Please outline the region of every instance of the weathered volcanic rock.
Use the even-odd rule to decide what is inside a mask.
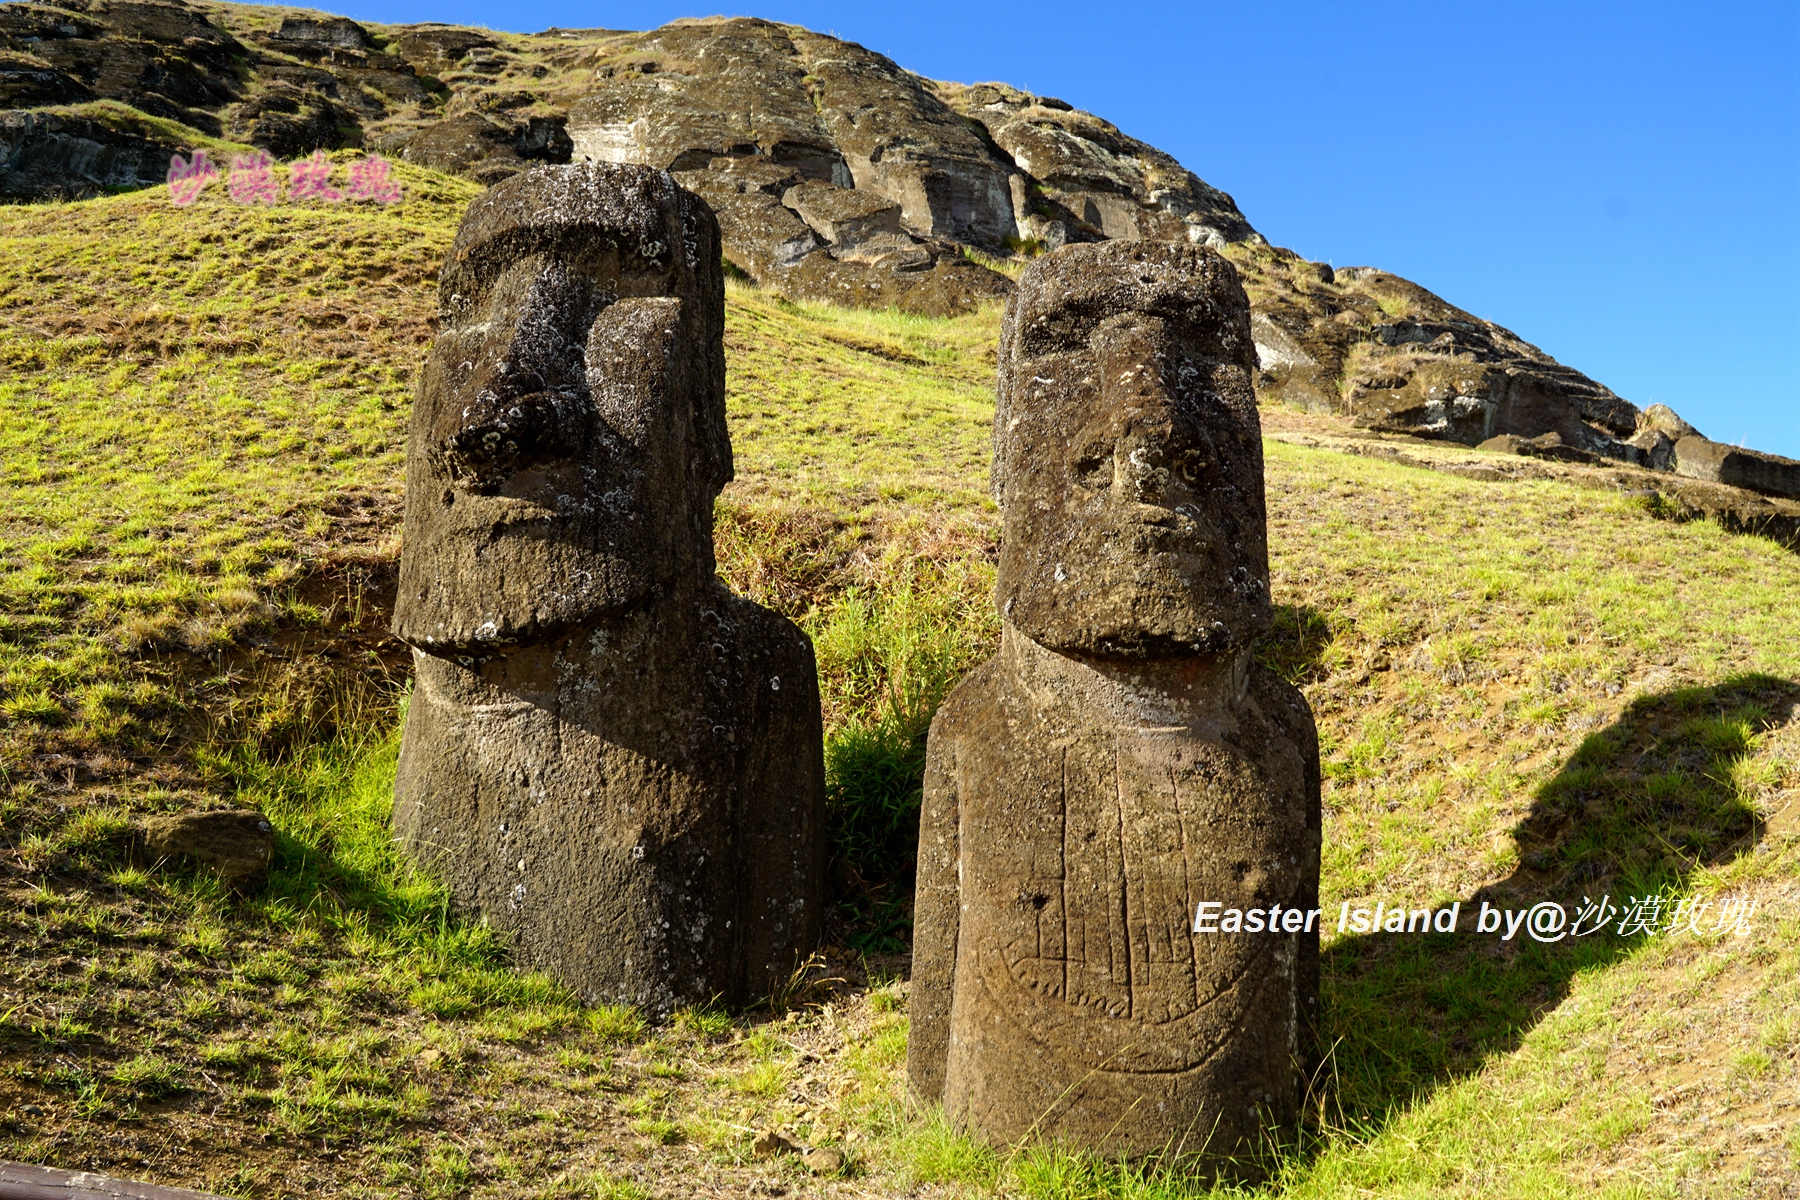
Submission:
[[[20,56],[0,56],[0,106],[13,109],[80,103],[94,98],[94,94],[78,80],[43,63]]]
[[[463,174],[489,184],[511,177],[530,165],[529,160],[568,162],[571,146],[560,122],[544,118],[531,118],[523,127],[500,123],[476,113],[467,113],[438,122],[387,144],[386,148],[398,150],[403,160],[441,170]]]
[[[866,244],[888,246],[907,239],[901,228],[901,205],[876,193],[844,188],[820,181],[807,180],[786,189],[781,202],[792,210],[826,242],[836,246],[841,254],[847,254]]]
[[[443,327],[426,365],[412,422],[396,633],[415,648],[415,681],[396,783],[394,830],[411,853],[443,874],[457,903],[508,933],[520,964],[553,972],[591,1003],[622,1001],[661,1015],[680,1005],[764,996],[811,951],[820,930],[823,863],[822,730],[812,645],[792,623],[729,592],[715,576],[711,527],[714,498],[733,473],[724,407],[723,280],[717,224],[704,204],[661,171],[627,164],[541,167],[496,186],[469,209],[440,278]]]
[[[436,123],[410,135],[400,150],[401,157],[406,161],[450,172],[466,174],[482,182],[493,183],[516,174],[527,165],[517,152],[516,133],[478,114],[468,113]]]
[[[571,108],[570,126],[577,158],[648,163],[681,171],[705,169],[716,159],[758,157],[813,178],[894,201],[909,231],[1001,252],[1030,235],[1053,241],[1105,237],[1237,240],[1256,236],[1228,196],[1206,186],[1168,157],[1086,114],[1047,108],[1032,97],[997,85],[968,89],[925,81],[861,46],[801,30],[750,19],[676,23],[632,40],[640,69],[599,78],[594,91]],[[1058,196],[1091,220],[1059,207]]]
[[[17,200],[82,199],[118,190],[146,187],[166,181],[171,156],[185,148],[113,128],[96,120],[32,111],[0,112],[0,197]]]
[[[968,261],[957,243],[906,233],[897,204],[882,197],[803,177],[797,169],[762,158],[715,159],[707,170],[679,172],[676,176],[684,186],[706,198],[719,219],[726,258],[770,290],[790,298],[861,307],[893,307],[928,315],[948,315],[1003,301],[1012,286],[1004,276]]]
[[[1023,177],[1024,185],[1013,190],[1015,224],[1024,236],[1039,238],[1053,246],[1072,240],[1101,239],[1187,241],[1215,246],[1260,239],[1229,196],[1204,183],[1167,154],[1120,132],[1114,125],[1057,99],[1036,97],[1001,84],[980,84],[968,88],[940,85],[955,110],[981,123]]]
[[[1638,409],[1599,383],[1563,365],[1508,330],[1460,310],[1407,280],[1369,268],[1324,269],[1284,251],[1258,248],[1238,257],[1255,310],[1252,323],[1259,358],[1258,395],[1313,410],[1347,412],[1369,428],[1476,445],[1503,434],[1530,440],[1554,433],[1565,447],[1648,466],[1655,447],[1631,443],[1640,430]]]
[[[1723,484],[1772,496],[1800,499],[1800,461],[1731,445],[1713,442],[1694,433],[1678,440],[1675,447],[1675,469],[1678,474],[1691,478]]]
[[[1009,304],[1001,341],[993,479],[1004,522],[997,599],[1003,620],[1002,648],[947,698],[931,726],[919,849],[908,1074],[915,1091],[944,1103],[951,1119],[998,1143],[1034,1137],[1110,1154],[1253,1152],[1269,1135],[1291,1143],[1316,1045],[1321,787],[1316,733],[1304,698],[1252,658],[1251,643],[1271,623],[1261,456],[1248,302],[1231,265],[1208,249],[1141,241],[1066,247],[1028,268]],[[1256,935],[1192,930],[1199,903],[1277,915],[1278,929]]]
[[[96,96],[121,100],[155,116],[157,101],[184,109],[204,109],[237,99],[238,91],[232,64],[247,53],[244,46],[196,11],[178,3],[138,3],[127,0],[95,0],[67,8],[35,4],[0,5],[0,35],[9,51],[25,53],[82,84]]]
[[[633,47],[656,69],[614,76],[571,108],[569,126],[576,159],[637,162],[683,172],[684,183],[710,197],[738,187],[736,180],[715,185],[688,177],[696,172],[727,169],[732,160],[755,159],[816,185],[835,185],[836,194],[814,187],[801,189],[794,203],[815,214],[819,256],[800,270],[791,223],[760,200],[718,205],[729,253],[761,283],[790,296],[928,312],[955,311],[1002,297],[1011,285],[1001,276],[986,277],[954,248],[923,248],[927,239],[1002,248],[1015,234],[1008,166],[975,131],[914,76],[861,47],[760,20],[677,23],[646,35]],[[892,238],[881,253],[855,255],[873,220]],[[785,274],[777,278],[763,263],[780,263]],[[839,226],[852,240],[838,247]]]
[[[266,149],[277,158],[297,158],[316,150],[361,144],[361,133],[354,114],[319,92],[283,82],[274,82],[235,111],[229,130],[234,137]]]
[[[273,857],[274,833],[271,824],[259,811],[243,809],[224,809],[173,813],[148,817],[141,824],[142,854],[150,864],[179,863],[214,869],[228,886],[240,892],[251,892],[262,884]]]
[[[354,21],[340,17],[286,16],[272,39],[290,53],[319,55],[340,52],[362,55],[374,51],[376,46],[368,31]]]
[[[423,75],[437,76],[451,71],[474,50],[494,48],[495,44],[487,35],[472,29],[434,24],[404,26],[393,41],[399,57]]]

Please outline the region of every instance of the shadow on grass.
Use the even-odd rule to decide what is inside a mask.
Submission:
[[[1299,687],[1313,681],[1322,674],[1323,661],[1336,637],[1323,611],[1305,605],[1276,604],[1271,629],[1256,641],[1255,656],[1258,663],[1274,671],[1289,683]]]
[[[1458,932],[1342,934],[1321,956],[1326,1048],[1334,1046],[1327,1085],[1318,1099],[1329,1122],[1365,1136],[1430,1091],[1476,1071],[1488,1056],[1513,1051],[1532,1028],[1567,997],[1575,973],[1621,961],[1644,943],[1646,933],[1620,933],[1630,897],[1662,897],[1664,926],[1692,871],[1734,860],[1761,838],[1763,824],[1742,791],[1736,771],[1759,733],[1788,723],[1800,702],[1800,684],[1764,675],[1743,675],[1713,687],[1680,689],[1635,699],[1615,724],[1588,737],[1555,777],[1540,787],[1531,809],[1514,831],[1521,863],[1511,876],[1462,899]],[[1512,938],[1474,932],[1481,906],[1523,911],[1542,901],[1558,901],[1573,919],[1585,903],[1603,901],[1617,909],[1599,933],[1538,942],[1521,924]],[[1710,932],[1722,906],[1714,905],[1701,919],[1700,928]],[[1328,929],[1335,929],[1339,913],[1324,913]]]
[[[929,677],[887,697],[869,721],[853,722],[826,738],[828,869],[833,911],[843,928],[827,931],[867,958],[904,955],[910,946],[914,881],[927,735],[932,717],[955,680]]]
[[[249,742],[204,756],[202,762],[231,786],[237,799],[261,810],[276,828],[275,851],[265,886],[246,903],[248,912],[276,927],[290,930],[309,922],[355,944],[362,955],[403,963],[412,1003],[433,1017],[452,1018],[494,1005],[571,1003],[558,986],[541,974],[512,972],[504,939],[484,924],[454,913],[443,885],[408,861],[396,847],[389,825],[401,722],[366,719],[339,729],[328,738],[270,753]]]

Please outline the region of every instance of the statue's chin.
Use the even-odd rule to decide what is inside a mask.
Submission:
[[[604,624],[643,606],[657,590],[650,580],[638,574],[629,580],[611,580],[605,585],[558,592],[547,586],[521,604],[496,605],[494,594],[458,588],[398,607],[394,624],[395,637],[426,653],[447,657],[496,657],[527,647],[556,641],[579,629]]]
[[[1007,618],[1023,633],[1042,646],[1062,653],[1108,658],[1179,658],[1202,654],[1220,654],[1247,644],[1269,626],[1268,608],[1252,604],[1196,605],[1192,591],[1163,586],[1144,586],[1127,580],[1108,586],[1106,582],[1091,581],[1081,597],[1020,593]]]

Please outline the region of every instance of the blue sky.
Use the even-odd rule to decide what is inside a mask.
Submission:
[[[1366,264],[1396,272],[1513,331],[1640,405],[1668,403],[1710,437],[1800,458],[1800,4],[1793,3],[1288,3],[947,3],[931,0],[879,6],[771,0],[726,12],[792,22],[859,42],[926,76],[960,81],[999,80],[1071,102],[1170,152],[1206,181],[1232,194],[1252,223],[1274,243],[1340,266]],[[639,29],[717,11],[669,4],[362,0],[336,12],[379,22],[436,20],[527,32],[553,26]]]

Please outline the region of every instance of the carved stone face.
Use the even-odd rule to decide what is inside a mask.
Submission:
[[[1114,242],[1062,248],[1026,270],[1008,307],[1000,350],[993,486],[1005,518],[997,593],[1003,617],[1038,643],[1063,652],[1146,658],[1218,652],[1245,644],[1271,623],[1260,430],[1250,375],[1255,363],[1247,299],[1232,265],[1211,251],[1172,243]]]
[[[712,573],[711,503],[732,474],[723,399],[723,291],[717,225],[703,201],[677,187],[666,173],[642,167],[585,164],[537,169],[496,186],[470,207],[440,277],[441,326],[423,373],[410,431],[404,547],[394,629],[401,639],[434,654],[492,651],[554,637],[565,630],[627,611],[680,581]]]

